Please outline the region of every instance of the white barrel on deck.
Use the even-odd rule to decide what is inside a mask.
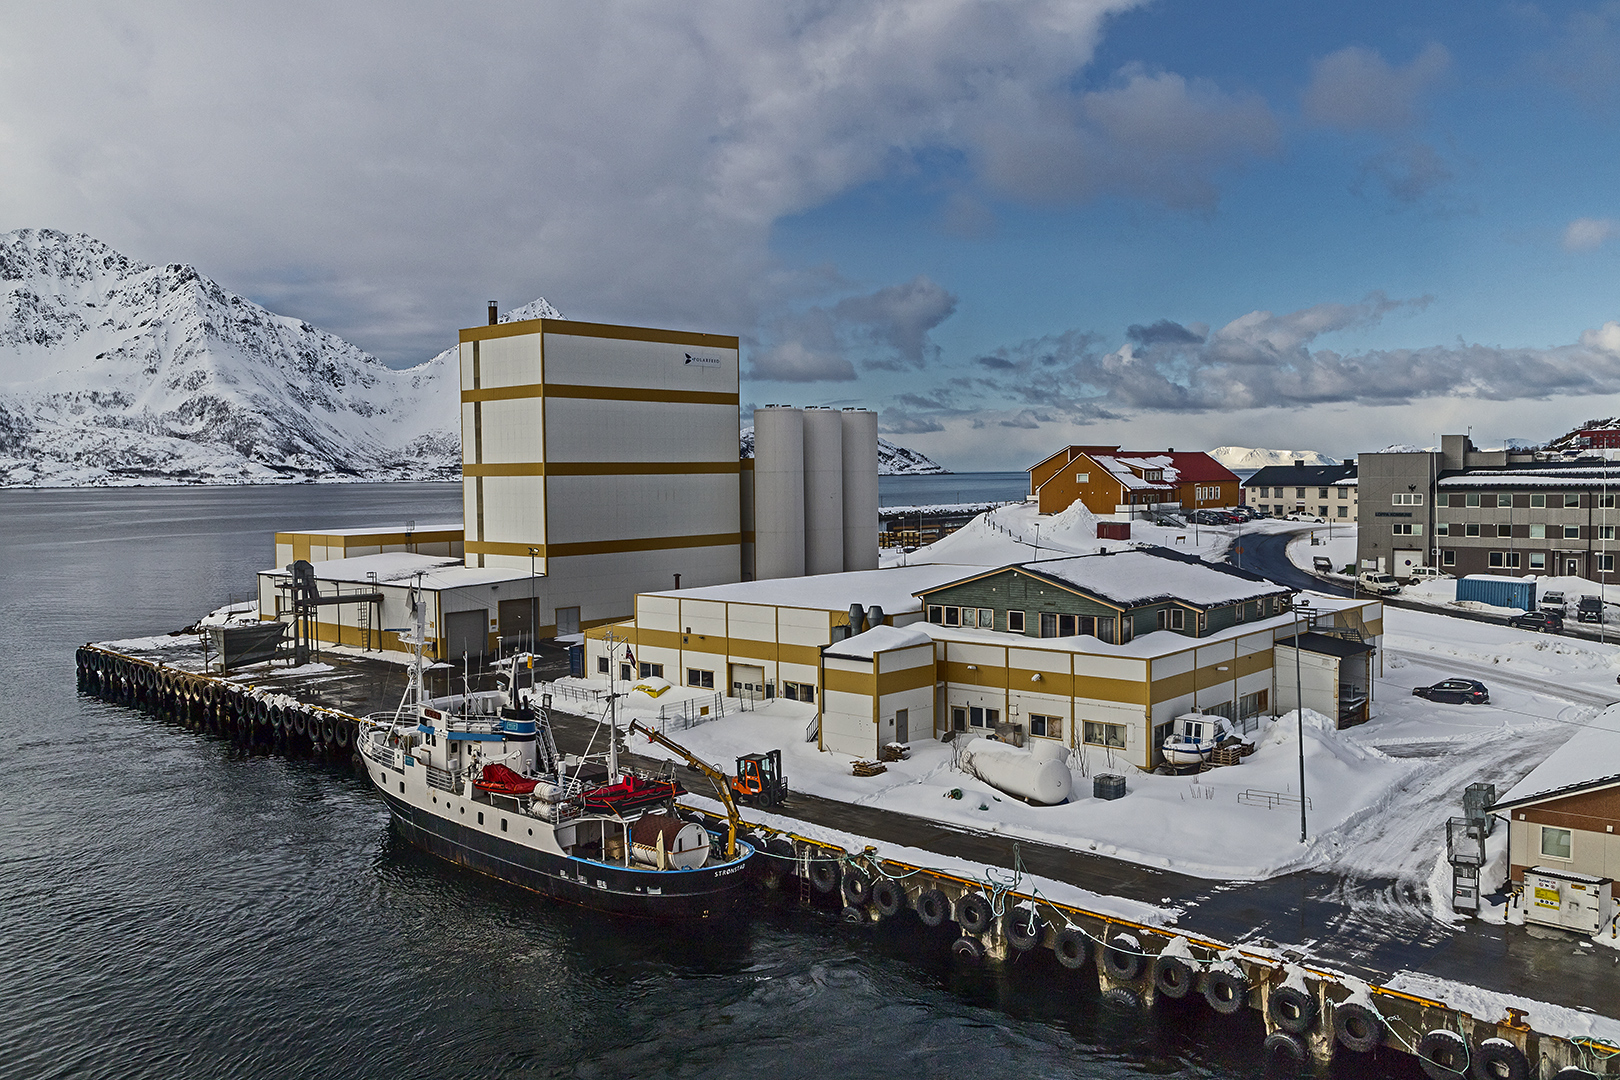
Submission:
[[[1064,802],[1073,793],[1073,777],[1064,760],[1061,745],[1051,742],[1052,749],[1042,746],[1038,751],[1018,748],[1009,744],[980,737],[971,739],[961,752],[961,764],[972,774],[999,790],[1039,804],[1054,805]]]
[[[849,407],[841,412],[843,467],[843,559],[845,571],[876,569],[878,565],[877,539],[879,519],[878,450],[877,413]]]
[[[698,824],[684,821],[671,814],[649,814],[631,823],[632,857],[638,863],[659,868],[659,849],[661,844],[664,855],[663,869],[698,869],[706,863],[710,848],[708,833]]]
[[[755,578],[762,579],[804,576],[806,567],[804,461],[805,441],[803,411],[791,407],[769,406],[755,410],[754,518],[755,522]]]
[[[803,416],[804,430],[805,569],[807,575],[835,574],[844,571],[844,491],[843,431],[840,413],[824,406],[805,409]]]

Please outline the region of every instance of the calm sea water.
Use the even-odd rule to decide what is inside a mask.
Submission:
[[[625,924],[559,907],[420,855],[394,837],[385,810],[363,782],[336,768],[270,758],[239,759],[222,743],[74,693],[73,649],[82,642],[179,628],[216,603],[249,595],[253,572],[271,563],[275,529],[458,519],[460,490],[452,484],[58,492],[0,491],[0,642],[8,678],[0,703],[0,994],[0,1077],[400,1077],[1016,1077],[1255,1076],[1260,1032],[1235,1029],[1198,1008],[1125,1019],[1100,1008],[1094,989],[1039,954],[1003,973],[960,973],[949,965],[945,940],[901,925],[854,929],[778,897],[762,897],[738,919],[690,931]]]
[[[1027,495],[1028,474],[1024,472],[980,472],[925,475],[880,476],[879,481],[880,506],[898,506],[1021,500]]]

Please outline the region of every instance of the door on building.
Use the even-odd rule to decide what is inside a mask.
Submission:
[[[533,632],[534,608],[532,599],[525,597],[502,600],[498,602],[498,632],[502,640],[503,651],[519,648],[533,648]]]
[[[560,636],[580,634],[580,608],[576,607],[560,608],[555,609],[556,634]]]
[[[1579,576],[1579,559],[1570,558],[1566,560],[1565,568],[1566,576]]]
[[[896,729],[895,740],[903,744],[909,742],[909,710],[905,709],[896,710],[895,719],[895,725]]]
[[[1409,578],[1415,568],[1424,565],[1422,550],[1404,550],[1398,549],[1393,552],[1393,567],[1392,574],[1398,578]]]
[[[449,612],[444,615],[447,654],[443,659],[459,665],[464,655],[476,665],[487,651],[488,609],[478,609],[470,611]]]
[[[760,700],[764,695],[764,668],[738,664],[730,664],[732,697]]]

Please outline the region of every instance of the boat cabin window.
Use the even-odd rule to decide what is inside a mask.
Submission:
[[[1203,739],[1204,726],[1203,722],[1195,721],[1190,721],[1185,724],[1185,736],[1190,739],[1195,740],[1199,740]]]

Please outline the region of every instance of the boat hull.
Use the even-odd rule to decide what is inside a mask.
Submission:
[[[399,832],[414,846],[457,865],[483,873],[563,902],[619,915],[664,919],[702,919],[726,913],[738,902],[747,875],[745,869],[753,848],[738,840],[738,858],[692,870],[659,870],[649,867],[613,865],[546,852],[484,833],[416,806],[379,787]],[[535,821],[536,828],[549,826]]]

